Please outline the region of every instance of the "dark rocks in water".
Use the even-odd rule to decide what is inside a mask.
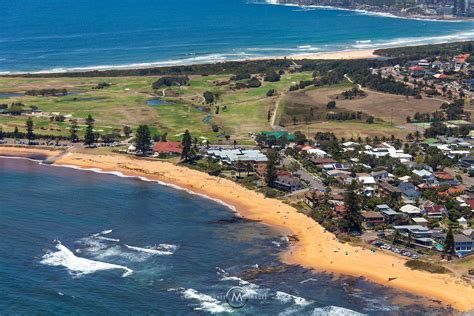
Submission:
[[[242,272],[242,279],[249,282],[255,281],[259,276],[266,274],[281,273],[286,271],[291,267],[293,266],[290,265],[278,265],[278,266],[256,267],[247,269]]]
[[[289,235],[287,236],[289,241],[292,242],[299,242],[299,239],[297,235]]]
[[[240,217],[236,216],[234,216],[229,219],[221,219],[216,221],[210,222],[213,224],[230,224],[239,223],[258,222],[262,222],[259,220],[254,220]]]

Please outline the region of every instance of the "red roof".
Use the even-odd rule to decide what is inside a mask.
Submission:
[[[458,186],[451,187],[447,190],[443,192],[438,192],[438,195],[446,196],[452,194],[463,193],[465,191],[465,187],[462,185]]]
[[[335,208],[336,213],[342,213],[346,212],[347,209],[345,205],[336,205]]]
[[[436,178],[444,180],[454,180],[455,178],[454,176],[446,172],[435,172],[434,174]]]
[[[409,67],[409,70],[414,71],[421,71],[425,70],[425,68],[418,66],[413,66]]]
[[[427,214],[431,214],[442,213],[445,211],[445,206],[443,205],[433,205],[435,206],[425,207],[424,210]]]
[[[159,142],[154,145],[154,152],[161,153],[168,153],[181,154],[182,152],[181,142]]]
[[[468,199],[465,201],[470,207],[472,211],[474,208],[474,199]]]
[[[292,173],[288,171],[282,170],[281,170],[277,172],[277,176],[292,176]]]

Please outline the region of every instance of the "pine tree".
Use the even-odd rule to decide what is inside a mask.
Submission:
[[[266,174],[265,178],[266,182],[269,187],[273,187],[275,181],[277,177],[277,162],[278,158],[276,150],[270,150],[267,152],[268,160]]]
[[[33,131],[33,127],[34,125],[32,120],[31,117],[27,119],[26,124],[26,131],[27,129],[26,138],[28,139],[29,143],[35,138]]]
[[[140,125],[137,130],[136,135],[136,146],[137,152],[141,152],[144,156],[147,152],[149,152],[151,148],[150,144],[151,142],[151,133],[149,127],[146,125]]]
[[[361,225],[360,208],[360,204],[358,192],[357,193],[358,188],[357,184],[355,180],[353,180],[345,196],[345,205],[347,210],[344,214],[342,224],[343,228],[349,231],[361,231],[362,229]]]
[[[70,130],[70,137],[72,142],[77,142],[78,138],[77,132],[78,130],[78,126],[76,118],[71,121]]]
[[[182,141],[182,149],[183,147],[181,158],[186,161],[189,161],[191,156],[192,143],[192,139],[191,135],[188,130],[186,130],[183,136]]]
[[[84,140],[84,144],[89,147],[90,147],[94,144],[95,140],[95,137],[93,129],[93,125],[95,121],[89,113],[87,120],[86,118],[86,123],[87,127],[86,128]]]
[[[451,228],[449,228],[449,229],[446,236],[444,244],[444,251],[446,254],[453,255],[455,254],[455,250],[454,237],[453,232]]]

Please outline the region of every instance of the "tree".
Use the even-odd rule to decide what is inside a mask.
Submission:
[[[27,129],[26,138],[28,139],[29,143],[35,138],[35,136],[33,132],[33,125],[34,127],[33,120],[30,118],[32,117],[29,117],[26,122],[26,131]]]
[[[266,175],[265,179],[267,184],[269,187],[273,187],[275,181],[277,177],[277,170],[278,152],[275,150],[268,150],[267,154],[268,158],[267,168]]]
[[[136,146],[137,152],[139,152],[143,155],[150,151],[151,147],[151,133],[149,127],[146,125],[139,125],[136,132]]]
[[[326,107],[328,110],[335,109],[336,107],[336,102],[334,101],[329,101],[326,106]]]
[[[454,237],[453,232],[451,227],[450,227],[447,233],[444,244],[444,252],[449,255],[454,255],[455,253]]]
[[[373,124],[374,122],[374,117],[373,116],[369,116],[366,121],[368,124]]]
[[[182,138],[182,146],[183,148],[181,158],[186,161],[190,161],[189,160],[191,156],[192,144],[192,139],[191,135],[188,130],[186,130]]]
[[[70,134],[71,142],[77,142],[78,138],[77,132],[78,130],[78,126],[76,118],[71,121],[70,128]]]
[[[90,147],[94,144],[95,140],[95,137],[93,127],[95,121],[90,114],[89,114],[86,120],[86,128],[84,140],[84,144],[88,147]]]
[[[213,93],[209,91],[205,91],[203,94],[204,99],[207,104],[210,104],[215,102],[215,97]]]
[[[14,138],[17,139],[18,139],[19,135],[19,131],[17,126],[15,126],[14,131]]]
[[[274,71],[269,71],[271,72],[266,73],[264,77],[264,81],[273,82],[281,81],[280,80],[280,75]]]
[[[342,228],[350,232],[355,231],[362,231],[360,212],[360,203],[358,191],[358,187],[357,183],[354,179],[349,187],[347,192],[345,195],[344,200],[347,210],[344,214],[343,219],[341,224]]]
[[[132,128],[129,126],[124,126],[123,129],[124,134],[127,138],[130,137],[130,136],[132,132]]]

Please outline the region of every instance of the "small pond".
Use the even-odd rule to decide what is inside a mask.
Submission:
[[[19,97],[25,95],[22,93],[4,92],[0,92],[0,99],[4,99],[14,97]]]
[[[154,98],[146,101],[147,105],[154,106],[161,105],[165,105],[170,104],[170,103],[166,101],[159,98]]]

